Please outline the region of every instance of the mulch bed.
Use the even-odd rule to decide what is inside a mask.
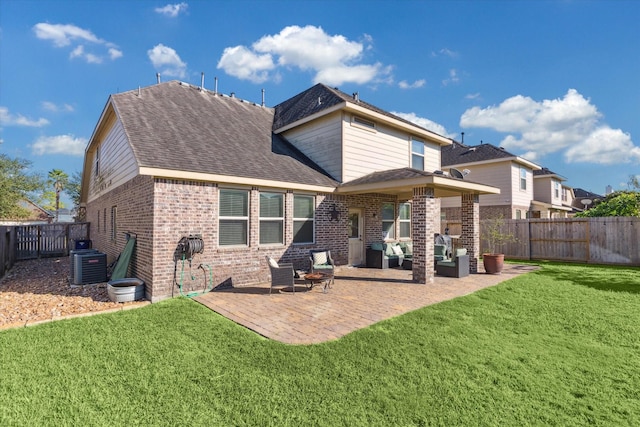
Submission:
[[[147,304],[147,302],[137,302],[117,303],[110,300],[107,293],[107,283],[74,286],[70,286],[69,275],[70,271],[69,256],[60,258],[46,258],[17,262],[0,282],[0,329],[24,326],[59,319],[127,308]]]

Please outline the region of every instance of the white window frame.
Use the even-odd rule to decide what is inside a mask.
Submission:
[[[228,188],[222,188],[219,193],[218,212],[223,212],[219,205],[222,201],[222,195],[227,192],[244,193],[247,203],[247,211],[245,216],[224,216],[220,213],[218,220],[218,225],[219,229],[218,234],[218,245],[221,247],[234,247],[248,246],[249,240],[250,239],[249,216],[251,211],[250,200],[250,193],[248,190]],[[224,244],[220,241],[224,221],[244,221],[246,225],[246,238],[244,243]]]
[[[307,194],[293,194],[293,201],[294,204],[293,209],[293,244],[311,244],[315,243],[315,224],[316,201],[315,196]],[[296,217],[296,200],[297,198],[311,199],[311,205],[313,210],[310,217]],[[296,223],[308,223],[311,222],[312,234],[312,241],[296,241]]]
[[[380,216],[382,224],[382,236],[384,240],[391,240],[395,239],[396,211],[395,207],[395,203],[391,202],[383,202],[381,208],[381,214]],[[393,211],[392,219],[387,218],[386,219],[384,215],[385,211],[385,207],[387,207],[392,205]],[[391,228],[389,229],[389,233],[385,233],[388,227],[384,227],[385,223],[387,224],[391,223]]]
[[[526,168],[522,167],[520,167],[520,171],[519,186],[521,191],[526,191],[527,189],[527,172]]]
[[[406,202],[398,204],[398,220],[399,224],[398,239],[411,239],[411,211],[412,207],[410,202]],[[408,235],[402,235],[403,224],[408,224]],[[408,210],[408,218],[402,218],[402,212],[405,205]]]
[[[285,224],[284,222],[285,202],[284,193],[262,192],[259,195],[259,245],[284,245],[284,228]],[[262,208],[263,196],[277,196],[280,201],[281,216],[276,217],[270,216],[262,216],[263,214]],[[280,222],[281,228],[280,238],[278,242],[262,242],[262,225],[267,222],[272,223]]]
[[[410,141],[411,155],[411,167],[415,169],[421,170],[425,170],[426,161],[425,150],[425,141],[412,137]],[[415,159],[421,158],[422,164],[421,168],[415,166]],[[414,143],[420,144],[422,150],[415,151],[414,148]]]

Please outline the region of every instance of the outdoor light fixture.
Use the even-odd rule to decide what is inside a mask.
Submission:
[[[339,211],[337,210],[335,204],[330,212],[330,219],[331,221],[336,220],[334,221],[339,221]]]

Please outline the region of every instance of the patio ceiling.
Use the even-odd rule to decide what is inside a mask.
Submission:
[[[500,189],[487,185],[434,173],[408,168],[403,168],[384,171],[375,172],[342,184],[335,191],[340,194],[352,194],[379,193],[396,195],[401,197],[412,198],[414,187],[428,187],[434,189],[435,197],[444,197],[459,196],[464,193],[479,194],[500,194]]]

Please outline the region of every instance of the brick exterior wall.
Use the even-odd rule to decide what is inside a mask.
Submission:
[[[413,256],[413,263],[412,265],[414,281],[425,284],[433,282],[435,272],[433,263],[434,255],[434,236],[437,230],[434,218],[439,217],[440,213],[439,209],[440,205],[439,199],[434,199],[434,190],[431,188],[414,188],[413,193],[412,216]]]
[[[479,246],[480,238],[480,217],[479,196],[475,194],[462,194],[462,201],[461,213],[462,229],[460,240],[462,247],[466,248],[469,256],[469,269],[470,273],[477,273],[478,269],[478,259],[480,250]]]
[[[106,253],[110,263],[123,251],[126,242],[124,232],[137,234],[137,245],[131,264],[130,274],[145,281],[147,298],[154,302],[180,294],[180,282],[184,292],[204,290],[208,286],[244,286],[269,281],[269,271],[265,256],[272,257],[280,262],[292,262],[296,270],[307,270],[309,266],[309,250],[314,249],[330,249],[336,265],[347,265],[349,252],[348,225],[348,212],[350,208],[362,208],[364,217],[364,242],[366,247],[382,240],[382,205],[387,202],[402,203],[396,196],[383,194],[349,195],[315,194],[315,244],[293,244],[293,207],[294,191],[284,191],[285,208],[284,245],[259,245],[259,188],[247,188],[250,202],[249,225],[250,233],[248,247],[222,247],[218,244],[219,232],[218,220],[219,188],[216,183],[152,178],[147,176],[139,176],[87,204],[87,218],[91,225],[94,247]],[[413,273],[414,280],[420,283],[429,283],[434,277],[433,256],[433,236],[439,231],[440,217],[440,200],[434,197],[433,188],[415,188],[412,203],[412,236],[414,244]],[[192,235],[202,236],[205,251],[195,255],[190,263],[174,257],[180,239]],[[471,210],[469,218],[474,223],[477,234],[478,208],[477,197],[462,204]],[[464,246],[469,249],[472,269],[477,268],[478,249],[468,242]],[[113,205],[116,207],[116,238],[112,240],[111,215]],[[396,236],[399,232],[397,223]]]
[[[516,210],[521,210],[522,219],[525,219],[529,208],[528,206],[508,205],[502,205],[500,206],[480,206],[480,215],[481,219],[491,219],[501,216],[505,219],[516,219]],[[447,221],[461,221],[461,208],[448,207],[442,209],[442,213],[444,214]]]
[[[113,262],[124,249],[126,242],[125,232],[137,233],[136,247],[131,260],[129,274],[145,281],[146,293],[148,299],[152,296],[153,274],[153,266],[151,262],[153,254],[153,203],[153,178],[146,176],[138,176],[97,199],[88,203],[86,210],[86,220],[91,223],[91,238],[93,247],[107,254],[107,263]],[[116,228],[115,239],[112,239],[111,213],[114,206],[116,207]]]

